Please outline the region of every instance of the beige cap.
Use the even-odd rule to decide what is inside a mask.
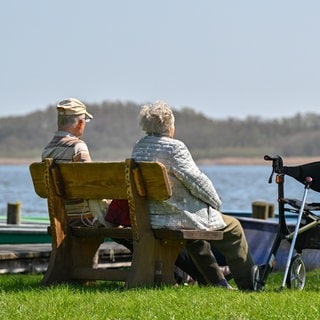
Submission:
[[[86,118],[89,119],[93,119],[92,115],[86,111],[86,106],[80,101],[74,98],[68,98],[61,101],[57,104],[57,107],[58,115],[80,115],[85,114]]]

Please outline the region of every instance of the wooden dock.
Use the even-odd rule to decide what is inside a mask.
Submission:
[[[0,244],[0,274],[34,273],[43,273],[46,271],[51,252],[51,244],[46,243],[38,244],[33,243],[31,244]],[[119,244],[112,242],[104,242],[99,249],[99,266],[112,267],[116,268],[119,267],[130,266],[131,262],[131,254],[129,250]]]

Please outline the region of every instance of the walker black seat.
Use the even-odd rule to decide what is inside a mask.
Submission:
[[[320,161],[316,161],[318,162],[314,162],[301,165],[297,166],[284,166],[283,168],[283,172],[287,175],[292,177],[298,181],[302,183],[304,183],[307,176],[312,178],[312,182],[309,188],[317,192],[320,192]]]

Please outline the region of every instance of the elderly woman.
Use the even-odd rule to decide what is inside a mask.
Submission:
[[[253,275],[256,268],[253,262],[243,230],[238,220],[230,216],[224,215],[220,212],[221,201],[211,181],[196,165],[188,149],[182,141],[174,139],[175,127],[175,119],[170,106],[164,102],[158,101],[151,105],[143,105],[140,111],[140,125],[146,135],[136,142],[132,152],[132,157],[137,161],[157,161],[163,163],[167,169],[173,192],[171,199],[163,201],[152,201],[148,203],[151,216],[151,223],[153,228],[169,227],[176,228],[195,228],[207,230],[223,230],[223,240],[211,241],[213,246],[224,255],[238,288],[242,290],[253,290]],[[192,241],[187,244],[186,248],[192,259],[205,279],[212,284],[226,282],[207,241]]]

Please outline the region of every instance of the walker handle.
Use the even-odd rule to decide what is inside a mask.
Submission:
[[[264,158],[264,160],[268,161],[272,161],[272,172],[269,178],[268,182],[271,183],[272,183],[272,178],[274,173],[281,174],[283,173],[283,163],[282,158],[278,155],[272,155],[274,156],[269,155],[265,155]]]

